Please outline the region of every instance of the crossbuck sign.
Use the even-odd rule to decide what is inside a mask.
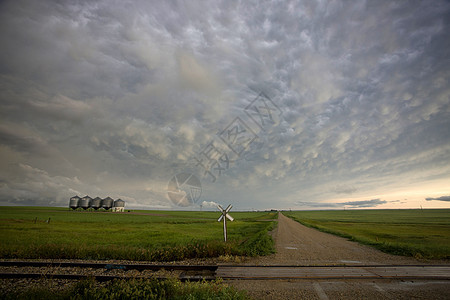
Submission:
[[[221,205],[218,205],[218,209],[222,212],[222,215],[219,217],[218,222],[222,221],[223,219],[224,238],[225,243],[227,240],[227,234],[226,219],[231,220],[229,221],[234,221],[234,218],[230,215],[227,213],[231,210],[232,206],[231,204],[225,209],[223,209]]]

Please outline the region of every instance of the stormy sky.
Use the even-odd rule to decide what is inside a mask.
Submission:
[[[446,1],[76,1],[0,1],[0,205],[67,205],[71,195],[123,198],[130,208],[179,209],[167,196],[168,184],[177,173],[192,174],[201,181],[202,194],[190,208],[207,207],[214,203],[233,204],[234,209],[310,209],[450,207],[450,3]]]

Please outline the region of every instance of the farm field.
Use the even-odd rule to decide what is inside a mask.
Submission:
[[[132,212],[116,213],[101,211],[71,211],[67,208],[37,207],[0,207],[0,258],[40,258],[55,259],[59,258],[76,259],[113,259],[159,261],[169,261],[196,258],[217,257],[223,255],[235,255],[252,256],[269,254],[274,251],[273,239],[266,233],[275,226],[277,213],[253,212],[232,212],[235,222],[228,222],[228,243],[223,243],[223,224],[216,221],[221,212],[163,211],[149,211],[137,210]]]
[[[322,231],[335,234],[365,244],[373,246],[387,253],[431,259],[450,259],[450,209],[438,209],[434,210],[358,210],[336,211],[301,211],[283,212],[283,214],[307,226],[316,228]]]

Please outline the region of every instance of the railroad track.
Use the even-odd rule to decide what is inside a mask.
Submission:
[[[18,261],[0,261],[0,266],[32,267],[74,267],[85,268],[102,269],[111,270],[115,269],[124,270],[150,270],[155,271],[164,269],[167,270],[208,270],[213,271],[217,270],[218,266],[216,265],[187,265],[165,264],[121,264],[99,263],[71,262],[40,262]]]
[[[213,280],[217,277],[215,275],[218,265],[186,265],[164,264],[122,264],[100,263],[78,262],[41,262],[19,261],[0,261],[0,267],[14,267],[19,269],[27,268],[28,272],[4,272],[0,271],[0,278],[42,278],[44,277],[58,279],[68,279],[72,280],[76,279],[93,278],[99,281],[106,281],[116,279],[147,278],[152,277],[160,279],[166,278],[166,276],[162,276],[158,273],[141,275],[134,273],[128,276],[127,271],[150,271],[157,272],[163,270],[171,272],[175,272],[176,276],[182,281],[190,281]],[[91,273],[89,274],[63,274],[54,272],[58,270],[69,269],[91,269],[103,271],[103,273],[107,273],[113,271],[121,273],[113,275]],[[29,269],[42,269],[37,272]],[[47,272],[50,268],[52,272]]]
[[[62,262],[40,262],[18,261],[0,261],[0,267],[14,267],[18,272],[8,272],[0,271],[0,278],[47,278],[76,280],[86,278],[93,278],[99,281],[106,281],[116,279],[145,278],[153,277],[162,279],[167,278],[156,273],[154,275],[144,274],[146,270],[156,272],[163,270],[174,272],[181,281],[190,281],[213,280],[217,278],[222,278],[226,280],[313,280],[340,279],[347,280],[382,279],[415,280],[450,280],[450,265],[363,265],[341,266],[294,266],[276,265],[266,266],[244,265],[196,265],[148,264],[118,264],[96,263]],[[84,269],[101,269],[102,274],[76,274],[76,272],[67,274],[67,270],[71,271],[73,268]],[[126,274],[130,270],[136,270],[140,273]],[[56,271],[66,269],[65,275]],[[107,275],[112,270],[116,271],[114,275]],[[22,268],[27,268],[28,272],[20,272]],[[53,272],[45,272],[49,268]],[[29,270],[34,268],[39,272]]]
[[[313,280],[342,279],[349,280],[354,279],[358,280],[365,279],[386,279],[409,280],[415,279],[432,280],[450,280],[450,265],[363,265],[341,266],[286,266],[220,266],[216,272],[216,276],[231,280],[235,279],[244,280],[277,280],[284,279]]]

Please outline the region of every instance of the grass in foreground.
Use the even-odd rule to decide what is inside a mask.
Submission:
[[[450,259],[450,209],[437,209],[435,210],[358,210],[336,211],[304,211],[282,212],[287,216],[307,226],[316,228],[322,231],[334,234],[365,244],[373,246],[385,252],[398,255],[411,256],[418,258],[439,259]]]
[[[79,282],[72,287],[62,291],[55,292],[48,286],[35,287],[9,294],[0,291],[0,299],[43,299],[48,300],[55,299],[69,299],[73,300],[84,299],[108,299],[112,300],[117,299],[231,299],[250,299],[244,291],[238,291],[233,288],[226,285],[219,281],[209,282],[190,282],[182,283],[176,279],[159,280],[155,279],[145,279],[115,280],[111,282],[103,283],[98,283],[91,279],[87,279]]]
[[[223,256],[227,255],[244,256],[265,255],[274,252],[274,242],[267,232],[274,227],[276,213],[247,213],[233,212],[235,222],[228,222],[229,242],[223,243],[223,225],[216,220],[221,213],[211,212],[167,211],[137,211],[133,214],[129,213],[122,213],[78,211],[70,211],[64,208],[38,207],[0,207],[0,258],[93,259],[112,259],[158,261],[166,261]],[[266,223],[266,219],[274,220]]]

